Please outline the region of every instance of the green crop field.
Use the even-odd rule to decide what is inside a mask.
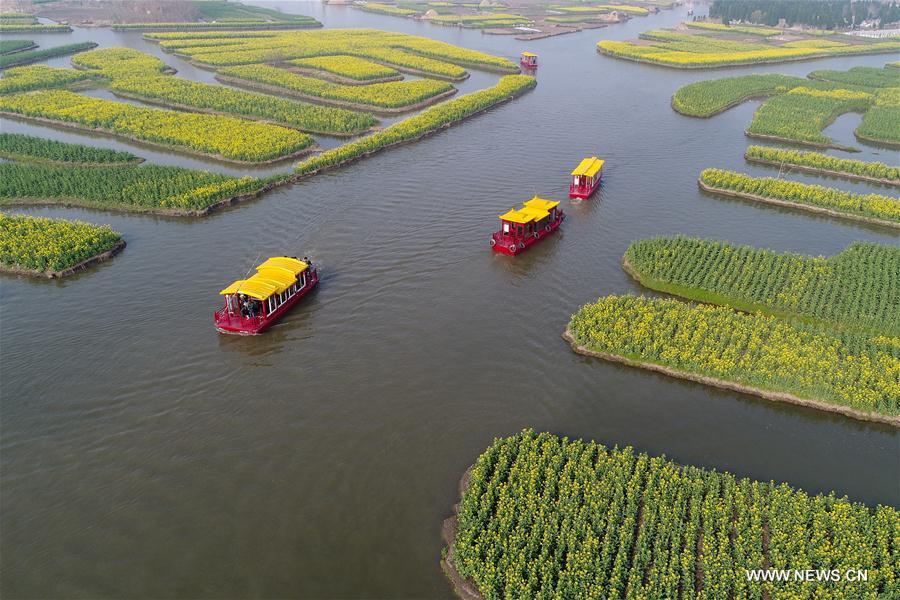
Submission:
[[[871,507],[831,495],[812,495],[788,485],[739,478],[729,473],[679,465],[666,458],[638,454],[630,447],[618,448],[526,430],[516,436],[497,439],[476,460],[460,503],[453,561],[461,576],[472,579],[483,598],[644,598],[653,599],[704,598],[895,598],[900,596],[900,561],[897,540],[900,515],[890,506]],[[796,569],[867,569],[868,581],[750,583],[745,569]]]
[[[65,45],[36,50],[28,50],[5,55],[0,55],[0,69],[19,65],[23,65],[41,61],[60,56],[63,56],[88,50],[97,46],[95,42],[82,42],[78,43]]]
[[[755,114],[747,131],[748,135],[758,137],[770,137],[802,143],[825,146],[833,145],[832,140],[823,134],[822,130],[838,116],[847,112],[865,112],[869,107],[873,99],[872,94],[847,90],[822,91],[804,87],[796,87],[788,92],[774,97],[762,104]]]
[[[233,177],[211,172],[157,165],[93,167],[81,167],[5,162],[0,164],[0,205],[15,202],[50,202],[99,208],[139,211],[184,211],[201,210],[221,200],[259,189],[264,183],[252,177]]]
[[[63,271],[97,255],[110,250],[122,242],[121,235],[107,226],[99,226],[77,221],[70,221],[0,213],[0,267],[15,270],[25,270],[37,273]]]
[[[900,185],[900,167],[892,166],[880,162],[843,159],[816,152],[787,150],[768,146],[750,146],[745,153],[745,158],[750,162],[763,163],[789,170],[793,168],[816,173],[825,173],[852,179],[856,179],[896,185]]]
[[[128,152],[119,151],[78,144],[68,143],[26,135],[9,133],[0,133],[0,157],[10,160],[30,162],[55,163],[63,163],[83,166],[138,163],[142,159]]]
[[[715,191],[720,191],[751,199],[761,198],[771,200],[801,209],[823,209],[829,211],[836,216],[859,217],[863,219],[872,219],[887,225],[896,226],[900,225],[900,200],[893,197],[876,194],[859,194],[822,186],[806,184],[773,178],[755,178],[744,174],[716,169],[706,169],[701,173],[700,183]]]
[[[777,252],[748,246],[738,246],[725,242],[683,237],[663,237],[632,242],[624,256],[630,268],[644,286],[693,300],[730,306],[738,309],[830,325],[836,328],[854,328],[900,336],[900,247],[860,242],[854,243],[838,255],[827,258]]]
[[[850,409],[862,414],[894,418],[900,414],[900,338],[873,335],[847,330],[836,330],[824,325],[785,320],[768,315],[743,313],[726,306],[697,305],[678,301],[629,296],[609,296],[584,306],[572,316],[569,329],[576,345],[607,358],[669,369],[668,373],[683,378],[712,378],[746,392],[765,396],[769,394],[789,394],[797,398],[820,403],[819,408],[841,411]]]

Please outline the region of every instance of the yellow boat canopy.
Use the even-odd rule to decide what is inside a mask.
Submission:
[[[525,51],[521,53],[521,56],[526,57],[537,57],[538,55],[534,53]]]
[[[274,294],[282,293],[296,283],[300,274],[308,268],[308,264],[295,258],[289,257],[272,257],[257,267],[257,271],[251,278],[236,281],[221,291],[221,295],[241,293],[257,300],[263,301]]]
[[[572,171],[571,175],[576,176],[594,177],[602,168],[605,162],[597,157],[593,156],[582,160],[580,164]]]
[[[498,217],[502,220],[520,224],[526,224],[532,222],[537,222],[549,216],[549,210],[557,206],[560,202],[543,199],[536,196],[533,198],[523,203],[523,207],[519,209],[512,209],[508,212]]]

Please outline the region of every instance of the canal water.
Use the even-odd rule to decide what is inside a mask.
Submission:
[[[814,69],[882,65],[890,56],[859,57],[690,73],[610,59],[594,52],[597,39],[627,39],[648,28],[675,25],[684,15],[683,7],[613,27],[527,43],[314,3],[268,3],[316,17],[330,27],[373,27],[424,35],[514,59],[525,48],[541,54],[538,88],[524,97],[413,145],[392,150],[202,220],[181,220],[62,208],[18,208],[15,212],[109,223],[124,234],[129,246],[112,261],[65,281],[2,278],[2,410],[0,426],[2,597],[167,597],[446,598],[452,593],[439,568],[441,521],[451,513],[460,476],[492,439],[529,427],[665,455],[680,462],[790,484],[812,493],[833,490],[854,500],[899,505],[898,433],[888,427],[715,389],[573,354],[560,336],[572,312],[603,294],[647,293],[621,270],[620,259],[631,240],[681,233],[816,255],[833,255],[857,239],[897,245],[899,237],[887,229],[703,195],[696,188],[698,172],[709,165],[769,176],[774,171],[744,164],[745,130],[757,103],[745,104],[710,120],[689,119],[670,110],[669,97],[681,85],[706,78],[764,71],[803,75]],[[310,255],[321,265],[321,287],[266,335],[252,338],[222,337],[211,327],[219,289],[270,254]],[[487,244],[499,214],[535,194],[561,199],[568,218],[559,234],[514,260],[491,252]],[[585,203],[564,200],[569,171],[584,155],[604,156],[608,166],[601,195]],[[47,45],[84,39],[160,52],[133,33],[78,29],[72,35],[32,36]],[[247,173],[251,171],[95,138],[97,146],[132,148],[153,162]],[[59,139],[84,141],[84,135],[3,120],[2,130],[36,132]],[[850,145],[857,115],[846,115],[827,132]],[[183,76],[209,81],[212,75],[161,53]],[[894,193],[883,188],[798,176],[847,189]],[[897,163],[897,154],[868,148],[856,157]],[[497,76],[476,73],[462,91],[491,85]]]

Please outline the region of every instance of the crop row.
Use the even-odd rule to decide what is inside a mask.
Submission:
[[[742,51],[723,50],[713,44],[708,44],[705,50],[701,50],[702,46],[693,46],[692,51],[668,50],[655,46],[608,40],[604,40],[597,43],[599,51],[614,57],[678,68],[704,68],[777,62],[792,60],[863,54],[894,53],[900,50],[900,41],[889,41],[825,48],[792,48],[773,46],[767,48]]]
[[[21,134],[7,133],[0,133],[0,157],[5,159],[31,162],[60,163],[76,164],[81,166],[138,163],[141,159],[131,153],[85,145],[68,143]]]
[[[515,436],[495,440],[478,458],[471,471],[459,506],[458,529],[452,552],[453,563],[463,578],[471,578],[483,598],[669,598],[888,598],[900,595],[900,571],[898,567],[900,516],[894,508],[880,505],[873,508],[830,495],[812,495],[786,485],[738,478],[729,473],[680,465],[665,458],[638,454],[630,447],[617,448],[526,430]],[[868,570],[868,581],[748,582],[747,569],[838,569],[842,577],[848,569]]]
[[[0,33],[67,33],[73,31],[69,26],[60,24],[21,23],[11,22],[0,23]]]
[[[30,40],[0,40],[0,55],[3,55],[18,52],[36,47],[36,44]]]
[[[37,50],[23,51],[8,55],[0,56],[0,69],[37,62],[49,59],[54,57],[67,55],[85,51],[98,46],[93,42],[82,42]]]
[[[598,5],[592,5],[586,6],[578,5],[574,6],[570,5],[551,5],[550,10],[568,13],[594,13],[609,12],[613,11],[629,13],[634,15],[645,16],[651,12],[647,9],[642,7],[630,5],[619,5],[602,4]]]
[[[851,327],[900,336],[900,247],[859,242],[853,244],[838,255],[828,258],[785,253],[715,241],[683,237],[663,237],[632,242],[625,254],[627,269],[646,287],[698,301],[726,305],[737,309],[829,324],[837,328]]]
[[[900,200],[889,196],[874,194],[857,194],[823,186],[806,184],[772,178],[756,178],[743,174],[717,169],[706,169],[700,175],[700,185],[711,191],[756,200],[769,201],[802,209],[817,210],[838,216],[871,220],[890,226],[900,226]]]
[[[825,325],[792,322],[761,314],[746,314],[724,306],[698,305],[676,301],[630,296],[610,296],[584,306],[572,318],[568,328],[577,346],[606,357],[670,369],[669,374],[689,378],[711,377],[748,392],[761,395],[790,394],[797,398],[820,402],[839,410],[847,407],[862,413],[893,417],[900,415],[900,338],[868,335],[847,330],[837,331]]]
[[[82,83],[95,79],[93,75],[71,69],[57,68],[41,65],[11,68],[5,72],[4,76],[0,81],[0,95],[39,89],[63,87],[77,83]]]
[[[397,6],[373,2],[368,2],[355,7],[367,12],[369,12],[393,16],[408,17],[419,14],[419,11],[402,8]]]
[[[717,32],[730,33],[741,33],[761,36],[766,37],[782,33],[780,29],[758,26],[737,26],[711,22],[699,21],[697,22],[684,22],[686,26],[693,29],[698,29]]]
[[[533,21],[527,17],[518,14],[500,13],[486,14],[454,14],[440,15],[428,18],[429,22],[442,25],[459,25],[468,28],[511,27],[531,24]]]
[[[333,55],[291,60],[290,64],[299,67],[327,73],[352,80],[364,82],[377,79],[393,78],[399,75],[398,71],[390,67],[354,56],[344,55]]]
[[[873,102],[872,94],[847,90],[817,90],[801,86],[771,98],[762,104],[755,114],[747,132],[750,136],[772,137],[783,140],[819,146],[832,146],[832,140],[823,134],[822,130],[841,114],[852,111],[865,112]]]
[[[253,30],[278,29],[301,29],[322,27],[322,23],[311,17],[307,17],[303,20],[297,19],[287,21],[267,21],[255,19],[199,22],[144,23],[114,24],[112,30],[163,31],[176,31],[181,30],[188,31],[217,30],[215,29],[234,30],[249,29]]]
[[[705,53],[715,52],[719,53],[734,52],[744,52],[765,51],[773,47],[759,42],[738,41],[707,36],[687,34],[663,29],[658,29],[640,33],[639,38],[655,42],[651,45],[659,50],[672,52]]]
[[[844,176],[848,178],[888,183],[900,186],[900,168],[879,162],[870,162],[839,158],[820,153],[789,150],[766,146],[749,146],[744,156],[748,161],[796,168],[800,170]]]
[[[346,54],[367,58],[369,50],[399,50],[465,67],[473,67],[508,72],[518,72],[518,66],[511,61],[484,53],[421,37],[369,29],[345,30],[276,32],[248,32],[247,36],[219,34],[214,38],[210,34],[196,33],[169,34],[163,33],[146,35],[148,39],[163,42],[181,42],[195,40],[202,43],[210,39],[223,39],[240,42],[219,47],[181,45],[176,50],[197,62],[218,67],[281,61],[327,55]]]
[[[169,210],[179,212],[202,210],[222,200],[244,193],[254,192],[265,184],[261,180],[250,177],[233,177],[211,172],[157,165],[80,167],[4,162],[0,164],[0,204],[16,202],[53,202],[97,208],[139,211]]]
[[[63,271],[97,255],[112,249],[121,243],[121,235],[107,226],[99,226],[81,222],[0,213],[0,265],[9,269],[33,271],[39,273]]]
[[[394,145],[417,139],[469,117],[492,106],[517,96],[535,87],[536,81],[533,77],[522,75],[503,76],[494,87],[471,93],[430,108],[421,113],[389,126],[383,130],[336,148],[325,151],[298,164],[296,170],[299,175],[310,174],[328,168],[335,167]]]
[[[219,85],[213,85],[165,75],[150,75],[145,77],[137,76],[115,79],[109,87],[113,92],[127,96],[200,111],[212,111],[266,121],[310,132],[334,135],[353,135],[367,130],[378,122],[370,115],[332,107],[326,107],[277,97],[269,95],[239,90]]]
[[[98,130],[145,142],[162,144],[191,152],[206,154],[230,160],[256,162],[276,159],[294,154],[310,146],[314,142],[309,135],[292,129],[265,123],[259,123],[226,116],[188,113],[139,107],[119,102],[84,96],[64,90],[43,90],[24,94],[0,96],[0,111],[13,114]]]
[[[408,107],[454,90],[453,86],[446,82],[427,79],[369,84],[370,85],[341,85],[311,77],[307,77],[279,68],[266,65],[246,65],[223,69],[220,73],[224,76],[275,87],[297,93],[302,96],[338,102],[344,104],[390,109],[398,109]]]

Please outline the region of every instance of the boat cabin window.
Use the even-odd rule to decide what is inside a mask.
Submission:
[[[523,235],[523,227],[522,225],[518,225],[517,228],[517,235],[520,237],[524,236]]]
[[[510,224],[506,222],[504,222],[503,225],[503,233],[504,235],[508,235],[510,232]]]

